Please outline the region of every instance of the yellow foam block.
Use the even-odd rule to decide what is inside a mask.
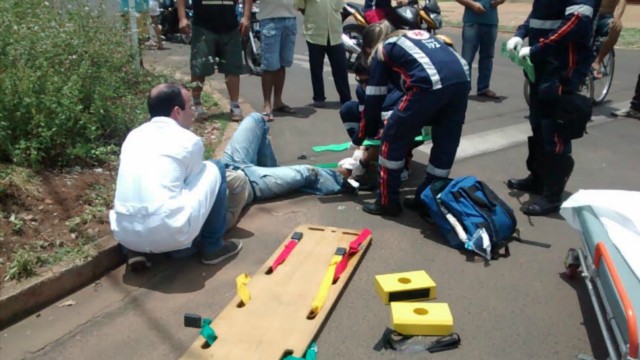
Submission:
[[[428,303],[420,302],[416,303],[406,302],[393,302],[390,304],[391,310],[391,318],[393,329],[398,332],[405,335],[446,335],[453,332],[453,318],[449,307],[447,303]]]
[[[410,301],[436,299],[436,284],[424,270],[407,272],[379,275],[375,276],[375,285],[376,291],[384,304],[388,304],[394,301]]]

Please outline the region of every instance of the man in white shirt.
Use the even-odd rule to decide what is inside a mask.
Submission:
[[[178,254],[201,252],[203,264],[216,264],[238,253],[241,249],[242,242],[234,240],[223,242],[226,224],[227,188],[224,165],[219,161],[204,161],[204,146],[202,140],[189,130],[193,124],[195,114],[190,92],[181,85],[166,83],[153,87],[148,98],[148,108],[152,119],[130,132],[122,146],[114,205],[114,209],[110,211],[110,223],[115,238],[126,250],[129,268],[133,271],[144,269],[150,265],[144,254],[172,252]]]

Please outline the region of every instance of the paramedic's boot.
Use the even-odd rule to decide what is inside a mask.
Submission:
[[[562,194],[574,167],[574,159],[569,155],[563,155],[549,154],[543,158],[545,168],[544,175],[544,189],[541,197],[523,207],[522,212],[527,215],[532,216],[542,216],[558,212],[562,203]]]
[[[434,177],[428,175],[423,181],[416,189],[414,196],[412,197],[409,196],[404,199],[403,204],[407,209],[417,212],[420,216],[426,219],[430,219],[428,212],[427,206],[422,202],[421,197],[422,192],[427,188],[434,179]]]
[[[384,205],[377,201],[365,204],[362,208],[364,212],[374,215],[393,216],[393,217],[397,216],[402,212],[402,208],[400,204],[394,205]]]
[[[537,194],[542,194],[543,190],[543,184],[540,175],[538,174],[536,161],[537,155],[536,148],[533,136],[529,136],[528,139],[528,156],[526,162],[526,166],[530,173],[527,177],[519,179],[512,178],[507,181],[507,186],[509,189],[534,193]]]

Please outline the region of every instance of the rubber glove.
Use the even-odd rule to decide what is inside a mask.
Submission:
[[[523,43],[523,39],[522,39],[519,37],[515,36],[508,40],[506,46],[508,51],[516,52],[516,49],[520,49]]]
[[[530,56],[530,52],[531,48],[529,47],[523,47],[525,48],[521,48],[518,55],[520,59],[522,59],[526,58]]]
[[[345,169],[350,170],[351,170],[351,177],[359,176],[364,174],[365,173],[365,169],[362,165],[359,160],[354,160],[354,159],[350,157],[344,159],[339,162],[338,161],[338,166]]]
[[[364,151],[359,148],[355,150],[352,156],[352,159],[359,161],[362,157],[364,155]]]

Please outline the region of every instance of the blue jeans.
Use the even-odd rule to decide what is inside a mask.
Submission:
[[[269,129],[265,120],[260,114],[253,112],[242,121],[225,149],[222,161],[227,168],[240,169],[247,175],[252,187],[255,200],[263,200],[287,194],[296,191],[301,191],[318,195],[336,194],[341,192],[343,180],[342,176],[333,170],[316,168],[310,165],[279,166],[268,136]]]
[[[343,104],[351,100],[351,95],[349,86],[344,44],[329,45],[328,41],[326,45],[319,45],[307,41],[308,48],[311,79],[313,91],[313,101],[326,101],[323,77],[323,70],[325,53],[329,60],[334,81],[340,99],[340,103]]]
[[[472,64],[476,54],[479,50],[477,93],[480,93],[490,88],[490,81],[492,72],[495,44],[497,37],[497,25],[490,25],[469,23],[465,23],[463,28],[462,35],[463,42],[462,47],[462,56],[469,66],[470,76],[472,71]]]
[[[170,256],[174,258],[186,258],[200,251],[204,253],[210,253],[223,248],[223,239],[226,223],[227,188],[226,179],[226,172],[225,167],[222,161],[215,159],[211,159],[210,161],[216,165],[221,175],[221,180],[220,187],[211,209],[201,229],[199,234],[192,243],[191,247],[170,252]]]

